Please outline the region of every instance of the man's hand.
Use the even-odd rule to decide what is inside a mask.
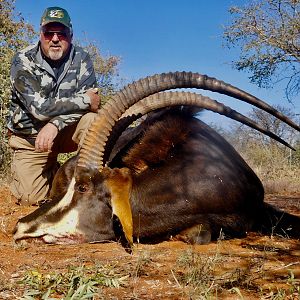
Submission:
[[[89,89],[86,93],[90,98],[91,102],[90,106],[90,110],[93,112],[97,112],[98,108],[99,108],[100,100],[100,96],[98,94],[98,89],[96,88],[91,88],[93,89]]]
[[[47,123],[39,132],[36,139],[35,144],[35,150],[39,152],[43,152],[50,151],[52,147],[54,138],[57,136],[58,132],[58,130],[56,126],[51,123]]]

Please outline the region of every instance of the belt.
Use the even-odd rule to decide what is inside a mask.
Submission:
[[[9,129],[8,128],[7,135],[8,139],[9,139],[13,136],[19,137],[26,140],[32,145],[36,144],[35,143],[35,140],[37,136],[36,134],[34,135],[27,135],[14,132]]]

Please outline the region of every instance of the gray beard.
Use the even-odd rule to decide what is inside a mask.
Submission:
[[[51,60],[60,60],[62,58],[63,52],[61,49],[59,51],[55,50],[49,49],[49,56]]]

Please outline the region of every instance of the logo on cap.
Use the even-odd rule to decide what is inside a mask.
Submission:
[[[55,18],[64,18],[64,12],[61,10],[50,10],[48,15],[50,16],[48,17]]]
[[[71,29],[72,27],[72,25],[70,17],[67,11],[64,9],[60,7],[50,7],[45,10],[41,19],[41,26],[43,26],[49,23],[54,22],[58,22],[62,24]]]

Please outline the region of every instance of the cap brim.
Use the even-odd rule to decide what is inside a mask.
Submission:
[[[41,25],[42,27],[48,24],[53,23],[59,23],[63,25],[68,28],[71,28],[71,26],[70,26],[64,22],[63,21],[53,20],[47,20],[49,21],[44,21]]]

